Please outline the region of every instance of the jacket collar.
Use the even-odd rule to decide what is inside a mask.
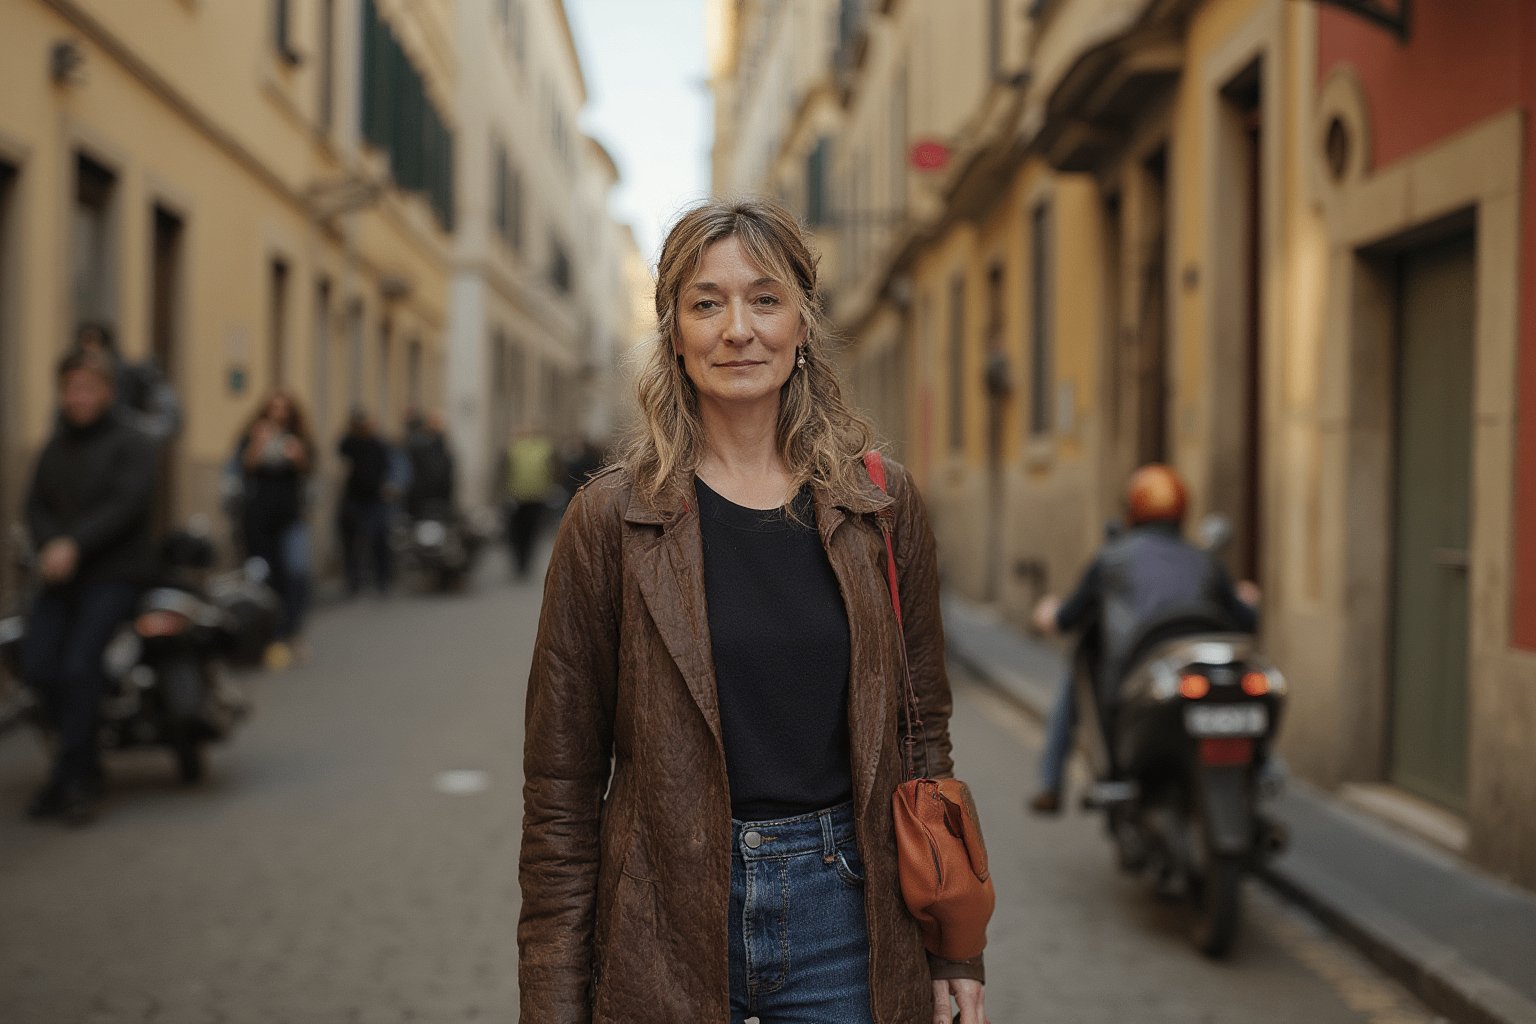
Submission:
[[[812,488],[819,532],[824,543],[829,543],[833,532],[850,514],[857,515],[876,513],[891,506],[891,499],[870,480],[865,479],[857,493],[846,501],[837,504],[824,487],[813,484]],[[636,489],[631,487],[624,518],[627,523],[638,525],[675,526],[688,517],[697,517],[697,509],[691,499],[682,507],[668,511],[660,508]],[[689,486],[673,488],[674,493],[679,490],[690,495],[693,489]],[[691,484],[691,473],[685,478]]]

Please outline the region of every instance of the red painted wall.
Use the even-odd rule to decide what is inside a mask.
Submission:
[[[1410,39],[1402,44],[1394,35],[1340,9],[1320,6],[1318,49],[1319,82],[1339,65],[1352,65],[1361,81],[1370,110],[1374,167],[1385,167],[1497,113],[1519,107],[1526,116],[1521,250],[1520,339],[1514,522],[1514,564],[1510,567],[1513,595],[1511,612],[1512,642],[1519,647],[1536,650],[1536,135],[1529,120],[1536,109],[1536,0],[1414,0]]]

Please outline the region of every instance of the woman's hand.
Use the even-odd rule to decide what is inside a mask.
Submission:
[[[934,980],[934,1007],[933,1024],[953,1024],[956,1019],[951,1017],[951,997],[959,1007],[958,1024],[990,1024],[984,1012],[984,988],[981,982],[968,979]]]

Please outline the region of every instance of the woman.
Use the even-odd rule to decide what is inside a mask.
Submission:
[[[283,610],[276,641],[267,651],[267,662],[272,668],[285,668],[292,660],[292,643],[300,634],[308,603],[310,566],[308,527],[304,519],[305,490],[312,463],[313,447],[303,416],[291,395],[279,390],[268,398],[242,436],[236,451],[242,474],[241,527],[248,555],[264,559],[269,568],[271,584],[281,599]]]
[[[664,243],[656,291],[659,343],[639,382],[642,423],[618,466],[601,473],[571,501],[552,555],[529,688],[526,725],[520,980],[523,1022],[740,1022],[755,1015],[764,1024],[949,1024],[954,996],[965,1024],[983,1024],[980,962],[930,962],[899,894],[890,797],[900,781],[900,638],[885,579],[885,550],[875,513],[893,514],[910,669],[921,700],[933,775],[950,771],[949,715],[933,541],[919,497],[901,467],[889,465],[889,498],[873,485],[861,461],[873,431],[843,402],[817,301],[816,262],[791,215],[768,201],[700,205],[681,218]]]

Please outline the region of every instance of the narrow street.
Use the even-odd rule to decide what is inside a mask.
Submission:
[[[168,761],[154,755],[119,757],[110,763],[110,796],[101,821],[81,833],[23,823],[19,811],[41,771],[41,753],[30,734],[0,740],[0,1016],[6,1024],[190,1024],[515,1021],[516,922],[522,692],[538,608],[538,587],[505,583],[498,560],[465,596],[368,599],[323,610],[314,618],[311,659],[287,673],[250,679],[257,714],[216,759],[208,784],[188,792],[174,786]],[[988,955],[990,1012],[993,1022],[1276,1022],[1404,1024],[1434,1019],[1357,956],[1257,885],[1250,886],[1246,932],[1230,963],[1206,963],[1183,940],[1181,915],[1114,871],[1096,819],[1080,814],[1042,822],[1021,811],[1038,747],[1038,729],[1009,705],[957,674],[956,738],[960,768],[977,790],[1001,900]]]

